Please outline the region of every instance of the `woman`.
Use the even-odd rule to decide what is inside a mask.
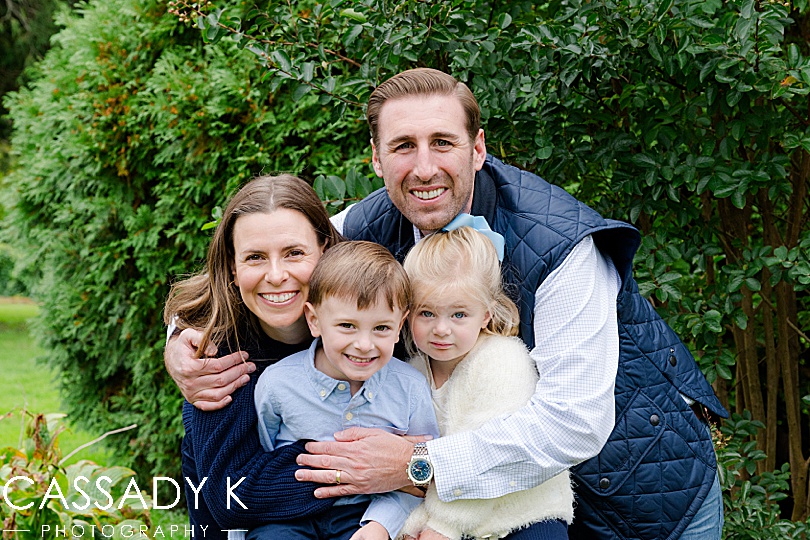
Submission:
[[[219,345],[217,357],[245,350],[257,367],[248,384],[233,393],[231,404],[218,411],[202,412],[185,401],[182,415],[186,432],[182,448],[184,477],[191,525],[205,529],[205,539],[228,537],[224,529],[247,529],[267,521],[305,517],[325,510],[334,500],[313,498],[314,485],[294,480],[295,457],[304,450],[302,441],[265,454],[260,445],[253,395],[256,381],[267,365],[310,346],[311,339],[303,314],[310,276],[323,251],[341,240],[318,197],[307,183],[291,175],[259,177],[244,186],[229,202],[209,247],[205,272],[175,284],[164,311],[164,321],[179,320],[178,330],[188,327],[203,329],[198,355],[213,343]]]

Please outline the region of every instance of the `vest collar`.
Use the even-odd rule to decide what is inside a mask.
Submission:
[[[476,173],[471,211],[472,215],[484,217],[492,228],[493,226],[496,213],[497,192],[494,180],[485,167]]]

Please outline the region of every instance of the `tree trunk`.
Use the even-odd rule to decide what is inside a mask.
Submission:
[[[807,478],[808,468],[802,443],[800,400],[798,378],[798,356],[792,356],[790,342],[796,335],[789,325],[790,317],[790,307],[791,300],[795,304],[795,294],[790,284],[781,281],[776,287],[776,302],[779,337],[777,348],[777,353],[782,365],[782,375],[788,432],[789,448],[789,457],[791,472],[791,485],[794,501],[792,521],[803,520],[805,516],[807,499]]]
[[[777,397],[780,379],[780,363],[776,351],[776,342],[773,312],[770,305],[764,305],[762,311],[762,318],[764,330],[766,369],[766,411],[765,432],[766,458],[764,462],[764,471],[773,471],[776,467],[777,419]],[[767,299],[773,297],[773,289],[770,284],[770,273],[766,268],[763,272],[762,285],[762,296]]]
[[[779,343],[785,343],[780,354],[790,450],[791,482],[794,502],[792,521],[806,520],[808,514],[808,460],[804,455],[804,446],[802,442],[802,432],[801,401],[798,366],[800,353],[798,334],[794,329],[798,328],[798,311],[796,293],[791,284],[783,281],[776,286],[777,317],[779,328]],[[785,246],[790,249],[798,245],[805,218],[805,207],[810,176],[810,154],[802,149],[793,161],[790,177],[793,190],[787,215],[787,224],[785,236]]]
[[[737,382],[743,395],[744,407],[750,411],[754,419],[764,422],[767,421],[763,399],[756,344],[757,323],[754,317],[753,292],[744,284],[740,290],[742,297],[740,305],[748,321],[746,330],[739,328],[736,324],[732,324],[732,331],[737,352]],[[743,261],[742,251],[749,243],[748,226],[750,222],[752,204],[748,204],[741,210],[734,207],[728,199],[718,199],[717,205],[721,221],[721,229],[719,237],[729,262],[739,264]],[[756,437],[756,449],[766,452],[767,446],[764,437]],[[757,473],[760,474],[765,471],[764,464],[761,460],[757,465]],[[737,412],[742,412],[739,398],[736,405]]]
[[[776,467],[777,410],[777,397],[779,388],[781,365],[776,349],[776,342],[774,314],[774,308],[770,299],[774,298],[774,291],[770,282],[772,274],[766,267],[762,274],[762,288],[761,295],[765,304],[762,310],[762,318],[764,330],[766,365],[766,417],[766,449],[765,471],[773,471]],[[763,225],[763,232],[765,244],[775,248],[783,244],[783,240],[776,227],[774,219],[775,211],[773,203],[768,197],[766,190],[761,190],[757,193]]]

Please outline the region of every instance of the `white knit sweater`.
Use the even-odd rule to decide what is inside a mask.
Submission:
[[[513,412],[527,404],[534,393],[538,377],[535,365],[522,341],[516,338],[482,335],[471,352],[457,365],[451,376],[441,389],[446,399],[444,406],[445,415],[436,407],[442,436],[474,430],[493,417]],[[429,528],[453,540],[458,540],[464,535],[477,539],[504,537],[513,531],[544,520],[562,520],[570,524],[573,519],[573,495],[567,470],[535,488],[516,492],[494,499],[461,499],[446,503],[439,500],[434,483],[430,485],[423,503],[412,512],[400,534],[400,538],[407,534],[416,537],[420,531]],[[431,379],[428,359],[421,355],[411,360],[411,364]]]

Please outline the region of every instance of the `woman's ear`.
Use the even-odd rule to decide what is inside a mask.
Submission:
[[[492,318],[491,313],[488,309],[485,316],[481,326],[481,329],[485,329],[489,323]]]
[[[313,337],[319,337],[321,334],[319,326],[317,314],[314,306],[310,302],[306,302],[304,306],[304,313],[310,332]]]

